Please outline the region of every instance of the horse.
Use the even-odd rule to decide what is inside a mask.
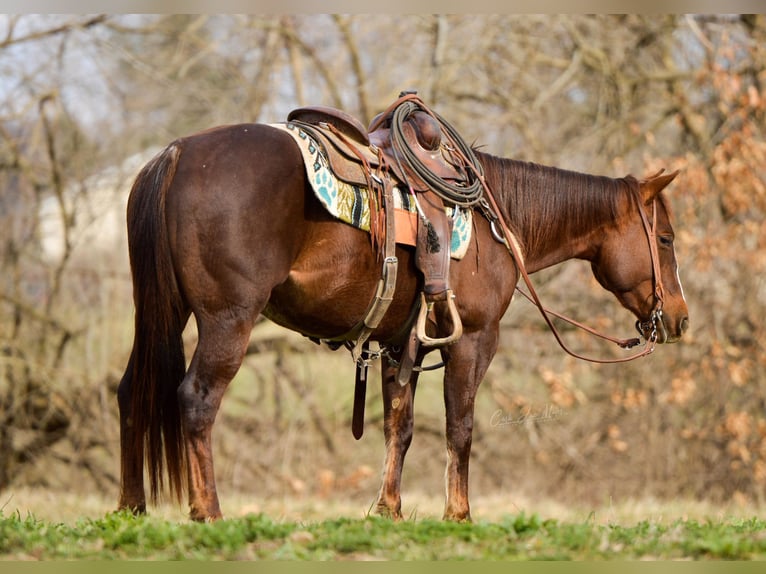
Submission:
[[[146,465],[151,504],[168,491],[180,501],[187,491],[190,520],[205,521],[222,518],[215,481],[211,433],[224,391],[242,364],[253,325],[259,315],[310,338],[329,339],[347,332],[363,318],[380,278],[380,262],[366,232],[336,220],[318,201],[309,185],[301,153],[288,133],[269,125],[252,123],[216,127],[173,141],[138,172],[126,208],[135,315],[135,333],[131,354],[117,391],[120,420],[120,508],[144,514],[147,504],[143,470]],[[516,263],[486,217],[474,216],[472,239],[464,258],[452,262],[449,275],[464,333],[455,343],[438,349],[444,365],[443,387],[447,454],[444,520],[471,521],[468,482],[475,395],[498,346],[499,322],[512,301],[521,266],[529,274],[573,258],[589,261],[598,283],[635,315],[641,334],[662,344],[678,341],[689,326],[688,311],[678,273],[668,201],[662,191],[678,173],[660,173],[640,180],[632,176],[614,178],[580,173],[476,152],[488,186],[524,260]],[[375,507],[378,514],[401,519],[400,476],[413,433],[413,403],[419,374],[416,369],[403,386],[396,378],[403,327],[410,320],[422,283],[411,246],[397,245],[398,271],[392,304],[370,338],[389,349],[381,358],[385,448],[383,478]],[[193,314],[200,335],[187,369],[181,332]],[[661,281],[664,293],[659,314],[657,286]],[[432,348],[418,350],[418,362]]]

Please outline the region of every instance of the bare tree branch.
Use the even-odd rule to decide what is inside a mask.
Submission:
[[[17,44],[33,42],[61,34],[70,32],[76,29],[87,29],[106,22],[111,17],[107,14],[101,14],[86,19],[82,21],[74,21],[65,23],[55,27],[34,32],[28,34],[20,37],[13,37],[12,34],[17,21],[11,20],[6,38],[0,42],[0,49]]]
[[[372,119],[369,110],[366,81],[366,76],[361,63],[359,50],[351,30],[351,17],[334,14],[333,19],[341,34],[341,38],[347,50],[351,65],[352,71],[356,80],[356,87],[357,99],[359,103],[359,112],[365,123],[369,122]]]

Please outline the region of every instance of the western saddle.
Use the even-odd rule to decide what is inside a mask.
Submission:
[[[397,100],[386,110],[375,117],[367,129],[353,116],[341,110],[324,106],[301,107],[290,112],[286,120],[307,132],[323,149],[331,170],[339,180],[369,189],[371,242],[383,259],[382,273],[376,293],[368,308],[365,318],[350,331],[327,342],[336,347],[344,343],[350,348],[357,367],[352,432],[357,439],[362,436],[367,369],[371,361],[381,355],[369,352],[368,338],[382,320],[393,298],[398,264],[395,249],[393,187],[399,187],[410,194],[418,212],[415,257],[416,265],[423,275],[423,287],[410,324],[403,326],[403,332],[409,331],[399,366],[398,379],[401,385],[407,384],[413,369],[421,367],[416,363],[419,346],[434,348],[452,344],[462,336],[462,324],[454,302],[455,297],[449,285],[449,273],[452,221],[445,212],[445,205],[469,207],[481,200],[481,168],[471,150],[445,120],[427,108],[414,92],[402,92]],[[427,319],[435,303],[446,303],[449,318],[438,319],[432,315],[432,321],[441,337],[430,337],[426,332]]]

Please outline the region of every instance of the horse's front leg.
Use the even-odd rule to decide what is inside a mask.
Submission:
[[[471,521],[468,493],[469,463],[472,442],[475,396],[478,388],[496,351],[498,338],[497,328],[490,328],[482,332],[465,333],[457,343],[445,349],[444,354],[445,361],[444,394],[446,413],[447,465],[446,472],[446,496],[444,516],[446,520]]]
[[[386,450],[383,473],[383,479],[376,506],[376,513],[396,519],[401,519],[401,478],[405,455],[412,441],[414,419],[413,402],[417,383],[418,373],[414,371],[407,385],[401,386],[397,380],[397,368],[384,356],[382,360],[382,389],[384,409],[384,431]]]

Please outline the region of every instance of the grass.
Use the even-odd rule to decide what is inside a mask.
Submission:
[[[42,520],[17,513],[0,516],[0,556],[4,559],[48,559],[253,560],[260,559],[283,560],[594,560],[632,559],[701,559],[754,560],[766,558],[766,521],[754,518],[704,521],[679,519],[666,524],[644,520],[631,525],[601,524],[589,519],[583,522],[560,521],[522,513],[505,517],[497,521],[456,524],[430,518],[395,522],[378,517],[336,518],[308,522],[275,520],[264,514],[251,514],[210,524],[179,522],[157,517],[112,513],[97,519],[80,519],[71,524]]]
[[[230,493],[222,499],[226,521],[210,524],[189,523],[180,507],[170,504],[151,508],[149,517],[110,512],[115,502],[96,493],[86,496],[25,487],[0,494],[0,560],[101,560],[105,559],[192,560],[637,560],[655,559],[690,560],[766,560],[766,521],[752,516],[766,516],[760,505],[718,505],[689,501],[621,500],[595,508],[564,507],[551,501],[504,496],[477,496],[472,503],[475,524],[452,524],[441,521],[442,497],[410,494],[404,501],[405,520],[398,522],[366,515],[368,504],[339,496],[325,499],[295,497],[255,499],[250,495]]]

